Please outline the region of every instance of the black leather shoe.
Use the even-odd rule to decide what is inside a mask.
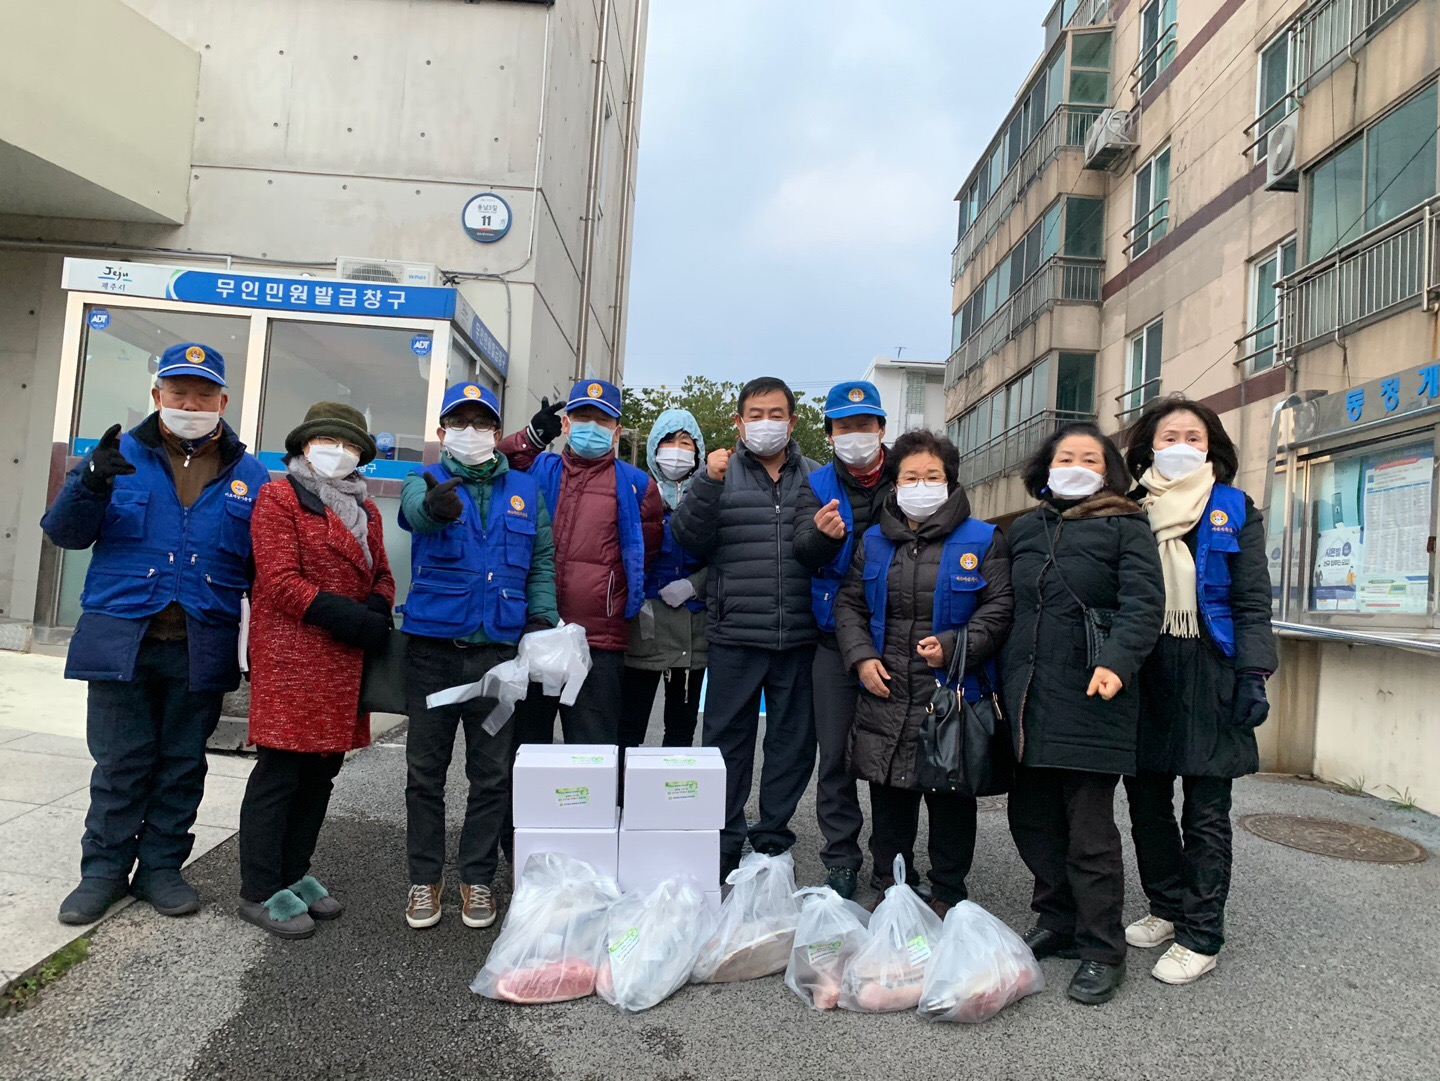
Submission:
[[[1082,962],[1076,971],[1067,990],[1068,996],[1074,1000],[1086,1004],[1098,1005],[1109,1001],[1118,993],[1124,977],[1124,964],[1114,965],[1088,960]]]
[[[754,851],[758,852],[767,856],[775,857],[783,854],[788,850],[785,846],[778,842],[770,841],[772,842],[766,842],[754,847]]]
[[[1023,940],[1030,949],[1037,960],[1049,958],[1078,959],[1078,950],[1073,935],[1066,935],[1037,926],[1033,927],[1023,936]]]
[[[824,885],[832,889],[843,898],[848,900],[853,898],[857,888],[858,880],[857,872],[853,869],[842,867],[827,868],[827,875]]]

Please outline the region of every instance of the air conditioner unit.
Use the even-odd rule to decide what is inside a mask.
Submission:
[[[411,286],[433,286],[439,284],[439,269],[434,264],[412,263],[390,260],[350,257],[339,257],[336,266],[336,276],[341,279]]]
[[[1085,153],[1085,168],[1101,170],[1109,169],[1135,149],[1136,143],[1133,137],[1133,111],[1121,109],[1109,109],[1102,113],[1092,126],[1086,140]]]
[[[1279,121],[1266,135],[1266,190],[1296,192],[1299,186],[1299,170],[1296,150],[1297,144],[1299,113],[1294,111]]]

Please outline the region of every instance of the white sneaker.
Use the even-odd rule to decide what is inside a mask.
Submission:
[[[1172,945],[1152,969],[1152,976],[1161,981],[1173,985],[1185,985],[1193,982],[1216,967],[1216,956],[1197,953],[1177,943]]]
[[[1129,925],[1125,932],[1126,941],[1131,946],[1139,948],[1153,948],[1174,937],[1174,923],[1152,915],[1148,915]]]

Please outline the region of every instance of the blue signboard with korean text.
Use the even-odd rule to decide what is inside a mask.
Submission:
[[[397,461],[378,458],[366,465],[358,468],[358,472],[368,479],[381,479],[402,480],[413,472],[417,472],[424,468],[423,463],[414,461]],[[262,451],[255,455],[263,465],[272,472],[285,473],[284,452]]]
[[[508,352],[494,336],[463,296],[457,293],[454,323],[475,348],[491,364],[502,379],[508,377]]]

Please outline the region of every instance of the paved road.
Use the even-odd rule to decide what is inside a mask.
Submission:
[[[316,870],[350,906],[345,918],[303,943],[280,943],[232,916],[238,873],[233,840],[196,862],[192,875],[208,904],[200,916],[174,921],[136,904],[97,930],[89,958],[22,1015],[0,1022],[0,1078],[55,1079],[309,1078],[664,1079],[812,1079],[963,1076],[992,1079],[1127,1078],[1437,1078],[1440,989],[1440,856],[1418,865],[1378,866],[1322,859],[1236,833],[1237,865],[1227,948],[1218,971],[1189,989],[1170,988],[1147,977],[1150,954],[1134,952],[1130,980],[1116,1001],[1101,1008],[1079,1007],[1062,995],[1073,963],[1046,962],[1050,989],[981,1026],[930,1026],[911,1015],[812,1014],[776,978],[740,985],[689,988],[647,1013],[624,1017],[598,999],[528,1010],[483,1000],[466,989],[496,933],[465,930],[453,914],[429,932],[410,931],[404,924],[403,733],[352,759],[341,775]],[[1440,852],[1440,819],[1305,784],[1254,777],[1237,786],[1236,814],[1277,811],[1322,815],[1389,828]],[[982,815],[973,897],[1019,929],[1028,926],[1028,880],[1010,842],[1002,812]],[[812,800],[799,812],[799,878],[813,882],[820,876]],[[1132,890],[1126,915],[1143,914],[1138,890]]]

